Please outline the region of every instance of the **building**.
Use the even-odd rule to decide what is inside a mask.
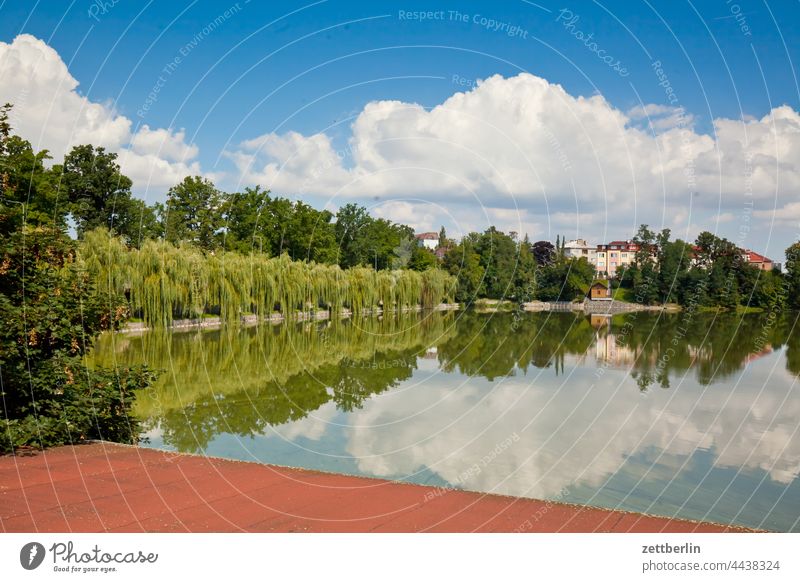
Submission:
[[[591,300],[608,301],[612,300],[612,294],[610,286],[607,281],[596,281],[591,286],[589,290],[589,296]]]
[[[607,244],[601,245],[597,245],[596,252],[596,260],[595,264],[597,273],[606,275],[609,277],[616,277],[623,270],[635,262],[636,252],[640,249],[639,245],[628,240],[626,241],[613,241]]]
[[[575,239],[564,244],[564,256],[567,258],[586,258],[590,264],[596,264],[596,257],[597,245],[589,245],[585,239]]]
[[[422,246],[430,250],[435,250],[438,245],[439,241],[439,234],[434,232],[425,232],[427,233],[416,234],[415,237],[419,246]]]
[[[770,271],[777,265],[770,259],[749,249],[740,249],[744,262],[761,270]]]
[[[742,262],[761,270],[768,271],[775,269],[781,271],[781,264],[773,261],[767,257],[749,249],[738,248]],[[698,257],[701,250],[699,246],[692,246],[692,254],[691,261],[692,265],[702,265]]]

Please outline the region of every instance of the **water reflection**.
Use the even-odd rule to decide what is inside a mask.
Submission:
[[[165,442],[181,451],[201,452],[218,433],[230,433],[245,437],[261,434],[266,427],[299,420],[331,400],[340,411],[351,411],[360,407],[366,399],[394,387],[411,376],[417,360],[431,346],[454,332],[452,314],[436,314],[423,318],[394,318],[263,326],[240,329],[175,333],[155,332],[139,336],[103,335],[95,352],[95,361],[104,366],[121,366],[144,362],[162,372],[159,381],[149,390],[139,395],[135,412],[147,420],[146,427],[159,427]]]
[[[548,498],[782,530],[797,530],[800,513],[800,401],[795,384],[800,368],[800,345],[789,317],[635,314],[605,318],[566,314],[434,314],[424,316],[263,327],[231,331],[103,337],[96,358],[119,365],[143,361],[166,372],[150,392],[140,397],[138,413],[146,418],[154,446],[508,494]]]

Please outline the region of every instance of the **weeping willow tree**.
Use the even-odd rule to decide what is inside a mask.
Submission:
[[[192,246],[177,246],[162,240],[148,240],[138,249],[128,249],[122,241],[102,229],[87,234],[79,249],[85,268],[99,282],[98,289],[125,294],[129,299],[132,312],[139,315],[152,327],[169,327],[176,317],[200,317],[205,313],[218,312],[225,322],[239,322],[243,315],[253,314],[264,318],[278,311],[288,318],[302,312],[325,308],[336,314],[347,308],[358,314],[378,309],[399,310],[417,307],[432,308],[454,294],[455,278],[438,269],[419,272],[404,269],[376,271],[370,267],[354,267],[343,271],[339,266],[292,260],[286,255],[271,257],[255,253],[248,255],[230,252],[207,254]]]

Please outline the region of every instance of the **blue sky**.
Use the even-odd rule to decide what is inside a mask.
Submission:
[[[342,170],[360,165],[347,148],[355,118],[372,102],[395,101],[432,108],[473,87],[476,80],[499,75],[506,80],[525,72],[563,89],[570,98],[602,96],[612,110],[626,113],[645,104],[683,109],[698,145],[704,135],[716,140],[714,119],[761,119],[783,104],[794,113],[800,108],[797,76],[800,6],[797,2],[589,2],[342,2],[149,2],[76,0],[72,3],[4,1],[0,6],[0,41],[9,45],[22,34],[31,35],[54,50],[78,85],[73,92],[130,124],[129,133],[119,139],[120,148],[129,145],[143,125],[181,134],[189,167],[212,177],[228,190],[272,175],[267,172],[247,172],[233,162],[243,143],[264,136],[324,136],[333,150],[343,150]],[[565,189],[544,178],[547,202],[537,198],[537,188],[515,190],[510,198],[489,188],[462,196],[439,183],[412,190],[402,209],[388,204],[401,198],[398,184],[387,185],[376,198],[357,188],[350,192],[332,177],[328,189],[287,179],[270,183],[276,193],[302,196],[314,204],[335,207],[345,199],[379,202],[399,219],[426,215],[417,228],[435,227],[440,221],[458,229],[481,228],[486,221],[552,238],[559,231],[578,236],[624,238],[639,220],[689,236],[704,227],[730,237],[743,232],[743,203],[724,187],[695,195],[668,185],[648,199],[643,185],[640,204],[624,210],[624,217],[607,209],[620,198],[610,194],[603,205],[584,192],[587,186]],[[778,253],[796,237],[792,187],[794,174],[755,187],[760,222],[771,235],[750,221],[743,245]],[[55,151],[58,141],[23,112],[18,125]],[[27,78],[16,69],[2,97],[25,101]],[[162,199],[167,186],[154,179],[143,185],[132,168],[138,192],[149,200]],[[252,164],[276,163],[287,143],[272,141]],[[799,152],[792,146],[778,155],[778,165],[800,166]],[[670,219],[692,200],[704,200],[690,215],[676,222]],[[569,214],[590,216],[604,211],[602,222],[574,222]],[[408,158],[404,151],[389,159],[383,151],[382,160],[393,165]],[[571,139],[553,126],[551,144]],[[630,119],[626,127],[647,127],[647,118]],[[606,155],[595,132],[591,141],[601,157]],[[783,209],[779,226],[765,213]],[[505,210],[527,208],[523,217],[511,217]],[[717,157],[730,159],[721,137]],[[598,190],[614,169],[599,172]],[[753,174],[759,179],[759,152],[755,152]],[[676,126],[650,127],[653,136]],[[638,178],[631,181],[632,196],[639,196]],[[412,15],[418,11],[433,12],[423,21]],[[494,119],[492,105],[487,105],[484,121]],[[567,172],[581,174],[577,158]],[[535,112],[547,122],[550,109]],[[497,85],[495,96],[512,88]],[[659,212],[642,211],[654,202]],[[365,123],[383,119],[366,116]]]

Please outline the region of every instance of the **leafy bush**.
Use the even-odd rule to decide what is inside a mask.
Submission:
[[[124,298],[107,293],[99,293],[78,261],[73,242],[58,229],[46,227],[23,227],[4,232],[0,244],[0,394],[2,401],[0,412],[0,452],[10,452],[21,446],[45,447],[96,438],[129,443],[137,442],[140,431],[138,421],[130,415],[135,390],[150,385],[155,375],[146,368],[117,369],[88,369],[83,360],[99,331],[118,328],[127,315]],[[0,215],[0,232],[5,222]]]

